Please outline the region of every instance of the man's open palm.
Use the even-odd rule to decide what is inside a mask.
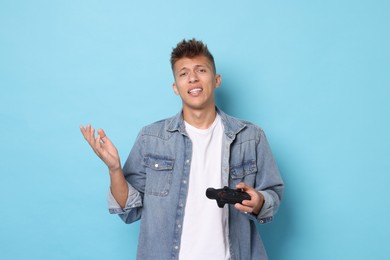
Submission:
[[[84,137],[94,151],[101,160],[106,164],[110,171],[112,170],[116,170],[121,167],[119,155],[117,150],[113,143],[108,139],[103,129],[98,129],[98,134],[95,138],[95,129],[90,126],[92,125],[87,124],[86,128],[80,125],[80,129]]]

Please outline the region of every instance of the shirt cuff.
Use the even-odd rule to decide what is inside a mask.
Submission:
[[[112,194],[111,189],[109,189],[108,194],[108,200],[107,198],[108,204],[108,209],[111,214],[121,214],[126,213],[132,209],[132,208],[141,207],[142,205],[142,198],[140,193],[132,186],[128,183],[127,182],[128,188],[128,194],[126,204],[124,208],[121,208],[121,207],[115,199],[113,195]]]
[[[273,217],[273,211],[274,213],[273,207],[274,203],[273,198],[268,192],[264,191],[258,191],[263,195],[264,199],[264,203],[262,208],[257,216],[257,220],[260,224],[264,224],[272,221]]]

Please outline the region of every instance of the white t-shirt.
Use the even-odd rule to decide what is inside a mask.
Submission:
[[[219,208],[215,200],[211,200],[206,197],[206,189],[210,187],[217,188],[222,188],[221,163],[223,128],[220,116],[218,114],[215,120],[211,126],[207,129],[198,129],[185,122],[186,130],[192,142],[192,159],[188,184],[189,186],[184,218],[180,250],[179,259],[184,260],[198,259],[207,260],[225,260],[230,259],[230,255],[228,237],[228,211],[227,207]]]

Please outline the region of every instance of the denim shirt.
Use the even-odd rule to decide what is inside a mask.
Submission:
[[[124,166],[123,171],[129,187],[128,197],[125,208],[121,208],[109,191],[108,204],[110,213],[119,215],[125,223],[131,223],[141,219],[140,231],[137,255],[137,259],[178,259],[187,193],[192,151],[192,144],[186,133],[181,111],[174,117],[157,122],[143,128],[139,134]],[[283,191],[284,185],[263,131],[252,123],[237,119],[227,115],[217,108],[217,112],[221,117],[224,127],[224,134],[222,146],[222,162],[221,169],[223,185],[234,189],[239,182],[243,182],[253,187],[264,195],[264,204],[258,216],[241,213],[231,205],[226,204],[229,210],[229,246],[232,259],[268,259],[255,223],[265,224],[271,221],[279,206]]]

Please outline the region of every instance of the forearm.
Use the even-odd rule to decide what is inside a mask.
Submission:
[[[126,207],[126,203],[128,196],[128,187],[126,179],[124,177],[123,172],[121,168],[117,168],[119,169],[109,171],[110,175],[110,182],[111,182],[110,186],[111,192],[115,199],[122,208]]]

